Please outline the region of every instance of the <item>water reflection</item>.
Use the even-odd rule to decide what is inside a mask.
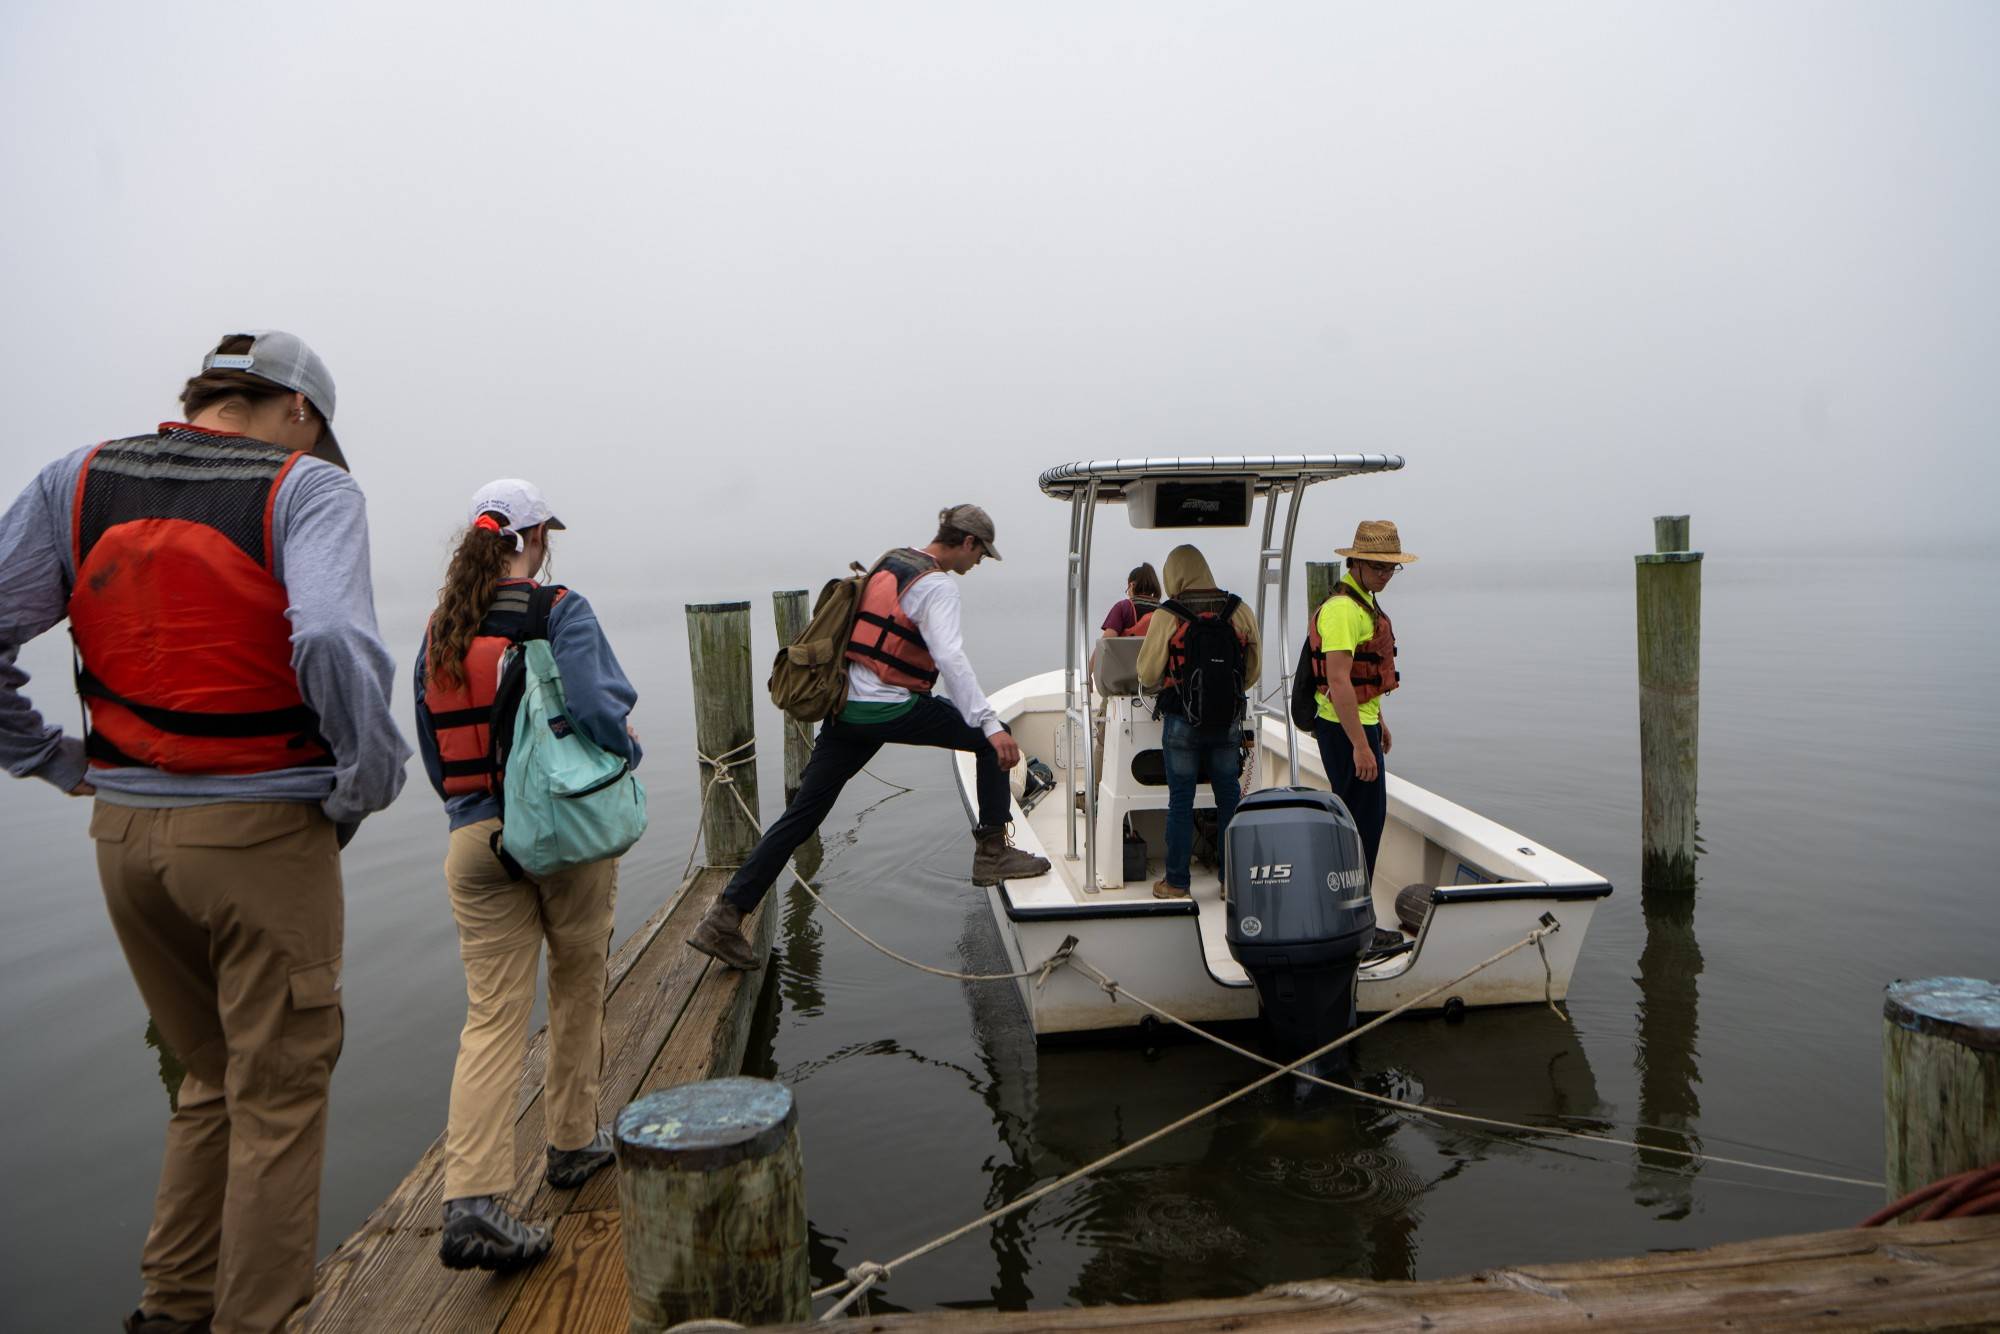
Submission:
[[[1414,1278],[1425,1194],[1487,1156],[1535,1155],[1540,1150],[1509,1133],[1441,1123],[1287,1080],[1270,1086],[1084,1180],[1034,1210],[991,1228],[995,1302],[1003,1309],[1061,1301],[1086,1304],[1149,1302],[1247,1293],[1285,1279],[1343,1276],[1390,1280]],[[988,1107],[1003,1151],[990,1162],[987,1207],[997,1206],[1239,1088],[1262,1072],[1238,1055],[1180,1036],[1154,1047],[1136,1038],[1036,1044],[1017,997],[1008,987],[966,987]],[[1608,1125],[1587,1056],[1570,1023],[1546,1009],[1522,1007],[1451,1022],[1417,1019],[1394,1024],[1362,1040],[1351,1077],[1370,1092],[1533,1124],[1600,1130]],[[1076,1273],[1066,1292],[1035,1291],[1030,1280],[1037,1270]],[[1238,1025],[1227,1036],[1256,1048],[1257,1026]],[[992,930],[981,913],[968,922],[966,953],[979,929]],[[1416,1163],[1447,1163],[1432,1177]]]
[[[1693,1130],[1700,1115],[1698,1054],[1697,983],[1703,961],[1693,922],[1695,895],[1690,892],[1649,888],[1641,891],[1646,940],[1639,959],[1636,1063],[1641,1124],[1633,1136],[1639,1143],[1700,1152],[1701,1142]],[[1642,1151],[1637,1154],[1631,1186],[1633,1199],[1662,1219],[1682,1219],[1689,1213],[1699,1160]]]

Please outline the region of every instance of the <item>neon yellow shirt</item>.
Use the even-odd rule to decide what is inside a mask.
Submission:
[[[1350,598],[1335,594],[1328,598],[1319,611],[1317,621],[1322,653],[1345,652],[1351,654],[1374,634],[1374,619]],[[1378,724],[1380,719],[1380,696],[1358,705],[1358,721],[1365,726]],[[1338,712],[1323,692],[1316,692],[1319,718],[1339,722]],[[1340,582],[1353,588],[1372,608],[1375,600],[1349,573]]]

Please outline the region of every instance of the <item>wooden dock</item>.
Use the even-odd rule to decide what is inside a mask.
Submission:
[[[1142,1329],[1149,1334],[1195,1334],[1214,1330],[1353,1334],[1428,1329],[1471,1331],[1941,1330],[2000,1330],[2000,1218],[1990,1217],[1763,1239],[1698,1250],[1619,1259],[1501,1268],[1452,1279],[1418,1282],[1377,1282],[1340,1279],[1284,1283],[1243,1298],[1021,1313],[943,1312],[856,1318],[790,1328],[847,1334],[926,1330],[987,1334]]]
[[[516,1127],[518,1178],[511,1197],[529,1218],[554,1225],[552,1255],[525,1273],[503,1276],[446,1270],[438,1261],[443,1175],[442,1137],[433,1143],[391,1196],[317,1270],[315,1299],[292,1322],[293,1331],[484,1334],[625,1329],[627,1289],[618,1219],[615,1169],[605,1171],[577,1191],[554,1191],[542,1179],[544,1147],[541,1093],[547,1041],[545,1028],[530,1044]],[[739,1072],[764,972],[738,974],[683,946],[686,936],[723,886],[728,870],[699,870],[610,960],[605,1031],[605,1072],[599,1119],[608,1120],[642,1091]],[[746,928],[768,956],[781,895],[772,895]]]

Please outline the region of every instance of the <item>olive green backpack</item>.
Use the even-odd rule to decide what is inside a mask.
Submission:
[[[849,567],[855,573],[829,580],[821,590],[808,623],[796,640],[778,651],[767,686],[772,702],[791,717],[805,723],[820,722],[837,714],[844,705],[847,691],[846,650],[869,572],[855,562]]]

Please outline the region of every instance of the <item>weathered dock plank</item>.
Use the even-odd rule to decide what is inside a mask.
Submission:
[[[546,1060],[546,1030],[531,1042],[516,1128],[517,1182],[511,1197],[529,1218],[556,1224],[552,1257],[525,1274],[498,1276],[445,1270],[436,1257],[442,1198],[442,1137],[431,1145],[408,1176],[356,1232],[319,1266],[314,1300],[291,1323],[294,1331],[496,1331],[503,1328],[623,1329],[625,1292],[613,1175],[609,1171],[576,1192],[553,1191],[542,1181],[543,1137],[541,1082]],[[726,882],[727,870],[702,870],[690,879],[609,961],[605,1033],[607,1057],[599,1117],[608,1120],[638,1093],[664,1084],[737,1072],[763,973],[734,973],[683,947],[686,935]],[[767,949],[774,932],[775,911],[760,911],[748,927]]]
[[[1698,1250],[1594,1261],[1509,1267],[1451,1279],[1421,1282],[1319,1281],[1282,1284],[1243,1298],[1023,1313],[943,1312],[856,1318],[788,1328],[850,1334],[915,1330],[984,1331],[988,1334],[1125,1329],[1165,1334],[1175,1331],[1335,1331],[1346,1334],[1431,1328],[1473,1331],[1799,1329],[1991,1330],[2000,1327],[2000,1217],[1768,1238]]]

